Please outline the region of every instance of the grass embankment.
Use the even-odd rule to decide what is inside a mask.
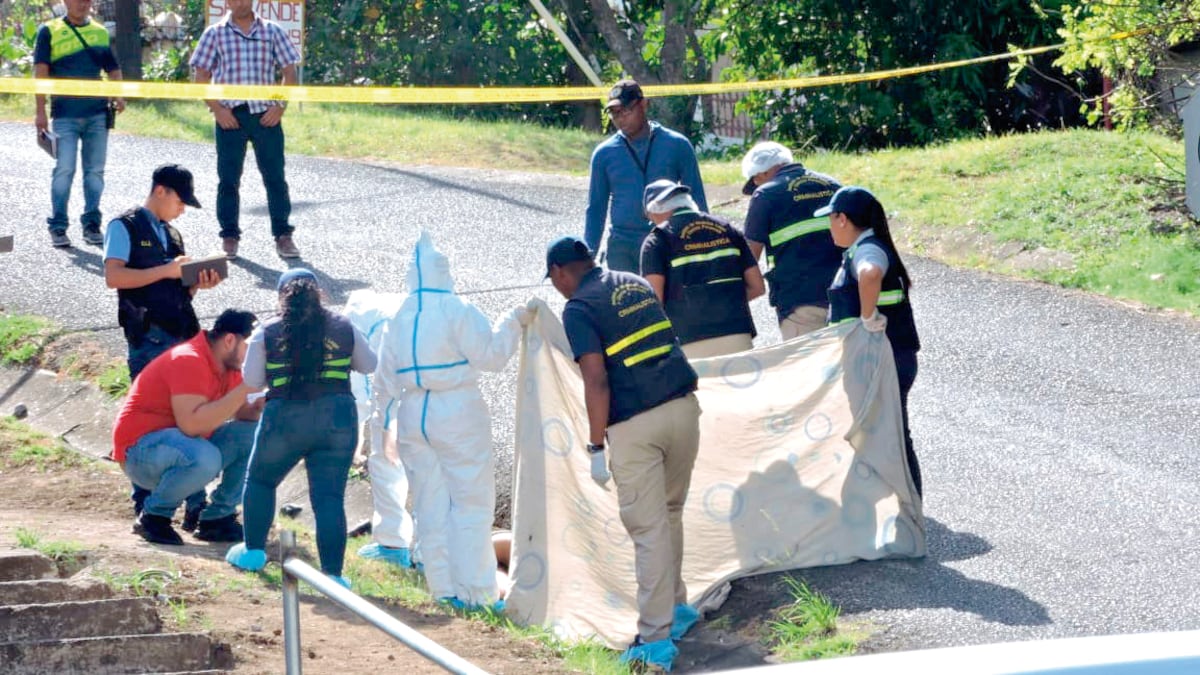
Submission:
[[[39,317],[10,314],[0,309],[0,364],[9,366],[46,368],[70,377],[95,383],[102,391],[115,398],[124,396],[130,385],[128,368],[123,359],[109,355],[104,349],[88,339],[87,334],[66,334],[49,320]]]

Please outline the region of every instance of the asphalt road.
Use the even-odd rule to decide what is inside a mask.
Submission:
[[[1046,286],[1019,282],[912,259],[915,312],[923,340],[920,374],[911,395],[913,430],[925,477],[930,556],[922,561],[897,561],[808,570],[803,575],[843,607],[845,616],[880,629],[872,648],[888,649],[1200,627],[1200,418],[1194,412],[1200,400],[1200,324]],[[541,286],[544,244],[556,235],[581,231],[586,186],[578,179],[458,170],[374,166],[290,156],[288,165],[298,246],[338,304],[354,289],[402,290],[411,247],[423,226],[452,260],[458,286],[494,318],[535,293],[561,308],[561,301],[548,285]],[[76,223],[69,231],[79,247],[64,251],[51,249],[44,226],[51,161],[36,148],[30,127],[0,123],[6,162],[0,163],[0,227],[17,235],[16,251],[1,258],[0,307],[50,316],[71,328],[91,329],[116,351],[123,345],[115,328],[115,294],[102,285],[100,249],[81,245]],[[144,199],[153,166],[175,160],[195,170],[203,210],[190,211],[177,222],[192,253],[217,251],[215,156],[212,146],[117,136],[111,141],[104,209],[107,217]],[[197,297],[200,314],[211,317],[229,305],[269,312],[274,304],[274,281],[287,265],[273,254],[263,190],[250,158],[243,187],[243,254],[226,283]],[[511,454],[514,363],[503,373],[485,379],[498,451],[506,461]],[[752,604],[774,581],[760,578],[739,581],[729,607]],[[761,343],[779,340],[767,307],[754,303]],[[77,185],[71,215],[77,219],[81,201]]]

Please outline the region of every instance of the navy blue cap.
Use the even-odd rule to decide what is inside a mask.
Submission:
[[[837,190],[827,205],[814,211],[814,217],[824,216],[833,213],[844,213],[857,224],[861,224],[867,221],[872,204],[878,201],[872,193],[865,188],[854,186],[846,186]]]
[[[648,184],[644,190],[642,203],[644,211],[648,210],[649,205],[653,202],[663,202],[677,195],[690,193],[690,188],[677,182],[666,179],[660,179]]]
[[[277,284],[277,291],[281,291],[286,284],[297,279],[307,278],[319,283],[317,278],[313,272],[305,268],[298,267],[287,270],[279,278]]]
[[[643,99],[644,95],[640,86],[635,80],[629,79],[618,81],[611,89],[606,107],[610,109],[618,106],[623,107],[627,107],[638,101]]]
[[[177,164],[166,164],[156,168],[152,175],[152,186],[161,186],[173,190],[186,205],[196,208],[202,208],[194,194],[193,175],[189,170]]]
[[[551,268],[556,265],[561,266],[580,261],[593,261],[593,253],[584,241],[577,237],[568,235],[558,238],[547,247],[546,260],[547,267],[546,277],[550,276]]]

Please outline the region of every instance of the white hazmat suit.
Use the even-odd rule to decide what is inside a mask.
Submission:
[[[416,555],[421,560],[432,597],[473,606],[489,605],[497,599],[496,560],[490,537],[495,501],[494,464],[489,412],[478,386],[478,371],[501,371],[518,346],[528,310],[520,306],[493,328],[481,310],[455,295],[447,259],[435,249],[428,233],[421,233],[406,277],[410,293],[394,317],[385,324],[378,366],[372,382],[377,400],[398,399],[391,412],[397,423],[396,450],[411,483],[416,534]],[[376,407],[376,415],[386,414],[386,408]]]
[[[356,399],[359,420],[367,421],[370,453],[368,463],[374,510],[372,521],[373,540],[378,544],[391,549],[408,549],[413,545],[413,520],[405,508],[408,495],[408,482],[403,466],[386,459],[385,448],[395,445],[395,420],[388,413],[389,408],[395,409],[396,401],[390,398],[379,401],[373,396],[371,383],[367,376],[352,372],[351,377],[352,391]],[[396,315],[406,295],[394,293],[378,293],[368,289],[352,291],[343,313],[367,339],[373,351],[378,355],[387,320]],[[373,405],[382,405],[383,415],[374,415]]]

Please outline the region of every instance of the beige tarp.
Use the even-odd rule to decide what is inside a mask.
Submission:
[[[692,362],[700,376],[701,444],[684,515],[685,538],[684,575],[691,602],[710,608],[721,604],[733,578],[766,572],[884,558],[925,555],[924,524],[920,506],[904,463],[897,379],[887,340],[851,322],[781,344],[731,356]],[[582,382],[558,318],[543,304],[525,335],[518,378],[512,586],[507,605],[509,616],[524,623],[551,626],[560,637],[574,639],[595,636],[616,649],[627,645],[637,631],[633,547],[619,519],[615,487],[600,488],[591,480],[584,450],[587,431]]]

